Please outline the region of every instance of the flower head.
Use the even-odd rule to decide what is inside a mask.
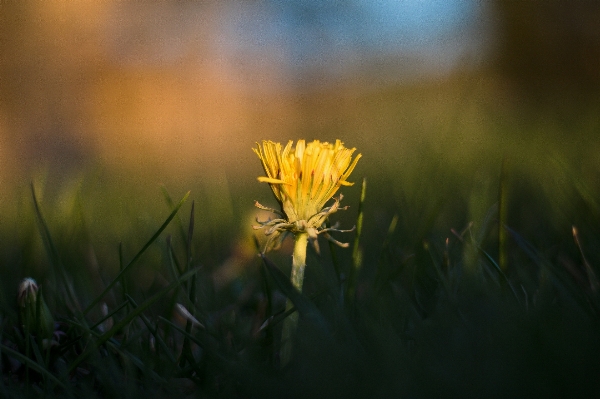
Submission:
[[[266,235],[274,234],[275,239],[281,232],[288,231],[293,233],[307,232],[312,240],[320,233],[330,229],[320,229],[328,215],[338,210],[342,195],[337,198],[332,206],[325,208],[325,204],[331,199],[341,186],[350,186],[354,184],[347,181],[361,156],[361,153],[352,159],[355,148],[347,149],[339,139],[333,144],[316,140],[306,144],[305,140],[298,140],[294,148],[292,140],[284,147],[279,143],[264,141],[253,149],[262,163],[266,176],[257,178],[259,181],[268,183],[281,207],[282,212],[267,208],[257,203],[258,208],[270,210],[283,217],[262,223],[258,228],[267,227]]]
[[[52,337],[54,330],[54,323],[53,318],[43,298],[41,288],[33,278],[25,278],[20,283],[18,289],[17,300],[19,307],[19,315],[23,329],[33,334],[42,338],[47,338]]]

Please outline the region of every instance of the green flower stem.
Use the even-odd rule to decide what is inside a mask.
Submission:
[[[295,243],[294,247],[292,268],[291,275],[291,281],[294,286],[298,289],[298,291],[302,292],[302,289],[304,277],[304,271],[306,264],[306,256],[308,240],[308,233],[297,233],[295,236]]]
[[[306,255],[308,240],[308,233],[297,233],[295,236],[295,242],[293,254],[293,258],[291,276],[291,282],[298,291],[302,292],[304,276],[304,272],[306,264]],[[287,317],[283,322],[282,339],[282,343],[280,355],[281,366],[285,366],[290,361],[292,353],[292,340],[296,330],[298,322],[298,313],[294,312]],[[286,307],[286,311],[293,307],[293,304],[288,298]]]

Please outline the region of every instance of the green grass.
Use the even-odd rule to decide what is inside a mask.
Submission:
[[[362,96],[358,114],[341,118],[345,125],[321,120],[324,126],[302,127],[312,135],[350,131],[344,140],[364,154],[353,176],[356,186],[344,189],[344,204],[351,208],[332,217],[346,229],[358,224],[357,233],[338,234],[334,238],[352,245],[346,249],[321,244],[320,256],[309,248],[303,293],[295,292],[289,281],[291,247],[258,258],[249,216],[258,214],[252,200],[273,206],[268,187],[255,181],[261,166],[220,182],[137,186],[135,176],[124,176],[98,169],[58,182],[44,176],[14,190],[14,203],[3,203],[0,224],[0,346],[2,370],[0,397],[128,398],[199,397],[592,397],[600,388],[600,302],[597,277],[600,273],[600,189],[594,112],[583,113],[575,126],[533,116],[528,121],[494,116],[491,102],[477,107],[472,105],[486,96],[476,90],[457,106],[443,93],[431,107],[424,104],[432,97],[416,90],[411,97],[392,92]],[[51,347],[22,327],[16,297],[18,283],[25,277],[36,278],[55,320],[58,337]],[[281,330],[287,296],[300,314],[292,361],[280,367]],[[360,140],[365,125],[381,134]],[[585,140],[569,140],[567,135],[579,129]],[[361,177],[367,177],[366,196],[361,200]],[[396,104],[400,97],[414,99]],[[353,124],[352,117],[367,121]]]
[[[94,248],[93,225],[73,218],[72,227],[48,216],[57,211],[38,198],[36,187],[30,194],[30,213],[22,212],[22,227],[12,245],[3,247],[3,259],[14,268],[3,267],[1,307],[2,396],[91,397],[166,397],[174,395],[196,397],[394,397],[583,396],[597,392],[600,366],[598,272],[598,209],[584,182],[573,178],[564,199],[582,207],[575,212],[582,222],[575,241],[570,228],[560,230],[560,218],[536,220],[541,215],[555,215],[550,203],[530,215],[518,209],[544,200],[544,188],[528,188],[516,178],[517,171],[498,170],[497,175],[474,185],[463,203],[462,217],[457,217],[457,200],[445,201],[446,189],[435,194],[429,184],[412,184],[415,190],[391,201],[376,201],[382,187],[367,190],[364,202],[339,215],[349,225],[362,217],[361,237],[337,237],[360,246],[360,250],[323,247],[321,256],[309,251],[305,291],[297,293],[288,281],[289,255],[273,253],[264,258],[240,257],[244,270],[227,283],[216,286],[214,277],[220,265],[207,263],[201,241],[207,233],[196,223],[202,210],[190,203],[187,194],[178,202],[164,192],[163,219],[151,219],[154,229],[140,228],[130,244],[115,245],[112,255],[98,251],[94,260],[106,268],[94,270],[84,246]],[[61,335],[51,348],[21,329],[14,294],[19,280],[29,274],[39,280]],[[282,369],[278,359],[285,298],[289,296],[301,316],[292,361]],[[201,326],[195,325],[175,309],[181,303]],[[504,216],[500,216],[496,198],[507,202]],[[216,253],[226,253],[230,243],[221,241]],[[432,183],[440,178],[435,167],[429,171]],[[450,173],[444,179],[449,188],[456,184]],[[360,253],[362,268],[355,268]],[[388,218],[387,207],[396,213]]]

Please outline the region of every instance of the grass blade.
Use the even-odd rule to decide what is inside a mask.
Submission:
[[[175,365],[177,361],[171,352],[161,336],[157,332],[159,327],[155,326],[153,327],[148,319],[145,315],[141,314],[140,317],[143,322],[148,330],[154,337],[157,342],[167,355],[172,364]],[[127,298],[129,302],[130,302],[134,309],[138,307],[138,304],[134,300],[134,299],[129,296]]]
[[[45,219],[42,214],[41,209],[36,194],[34,184],[31,182],[31,193],[34,204],[34,208],[43,242],[50,260],[54,272],[58,271],[58,275],[67,294],[67,298],[69,302],[68,306],[72,309],[80,310],[79,305],[72,287],[67,276],[65,268],[61,261],[55,244]]]
[[[360,248],[360,242],[363,224],[364,209],[364,204],[366,196],[366,178],[363,178],[359,204],[358,208],[358,212],[355,237],[353,245],[353,250],[352,254],[353,264],[348,277],[348,284],[346,294],[346,301],[350,304],[352,303],[355,295],[357,281],[358,275],[362,267],[362,252]]]
[[[239,361],[233,361],[223,355],[222,350],[220,350],[218,342],[210,335],[203,333],[200,338],[188,333],[182,328],[176,325],[163,317],[159,317],[159,319],[208,352],[211,360],[218,367],[234,377],[235,382],[239,382],[239,386],[243,391],[251,393],[249,397],[278,397],[281,392],[285,392],[286,388],[283,382],[279,379],[274,378],[270,375],[261,372],[254,367],[250,367]]]
[[[116,283],[121,280],[122,276],[133,266],[142,255],[154,242],[166,228],[190,195],[190,191],[188,191],[180,201],[158,230],[134,257],[119,273],[108,285],[99,296],[94,299],[86,308],[83,313],[85,315],[97,304],[98,304]]]
[[[133,310],[123,319],[117,323],[108,331],[98,338],[90,347],[71,363],[66,373],[68,375],[100,346],[115,335],[118,332],[149,307],[160,299],[171,290],[176,287],[182,282],[187,280],[196,274],[198,270],[196,269],[185,274],[179,279],[173,282],[145,301],[140,306]]]
[[[118,306],[111,312],[102,317],[102,318],[89,328],[90,330],[94,330],[95,328],[99,326],[107,320],[109,319],[116,314],[121,310],[126,307],[129,303],[126,301],[124,302]]]
[[[160,186],[164,197],[167,204],[171,210],[175,209],[175,204],[172,199],[164,185]],[[176,221],[179,231],[181,235],[181,239],[185,240],[186,236],[184,227],[181,218],[177,215],[176,217]]]
[[[0,343],[0,350],[9,356],[19,361],[24,364],[31,369],[36,371],[43,375],[44,377],[58,385],[62,388],[66,388],[66,386],[55,376],[49,371],[28,357],[10,348],[5,345]]]
[[[304,295],[295,288],[287,276],[271,261],[263,254],[260,254],[264,264],[278,286],[294,305],[298,311],[300,315],[312,321],[319,329],[324,337],[330,335],[329,329],[326,321],[314,304]]]
[[[499,267],[502,271],[506,271],[508,266],[508,262],[507,231],[502,227],[507,224],[508,201],[507,176],[507,162],[506,157],[504,157],[501,168],[500,181],[498,199],[498,263]]]

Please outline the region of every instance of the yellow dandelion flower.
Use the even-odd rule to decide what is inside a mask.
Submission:
[[[304,140],[299,140],[294,149],[292,140],[284,147],[279,143],[264,141],[253,149],[261,161],[267,177],[258,177],[259,182],[268,182],[289,223],[305,221],[308,227],[321,227],[325,217],[320,214],[326,203],[331,199],[341,186],[349,186],[354,185],[346,180],[354,169],[362,154],[358,154],[352,161],[352,156],[356,149],[345,148],[343,144],[339,139],[333,144],[316,140],[306,144]]]
[[[343,247],[348,246],[335,240],[329,235],[330,231],[350,231],[354,230],[337,230],[337,226],[325,229],[323,225],[328,216],[340,209],[339,204],[342,199],[341,193],[331,206],[325,207],[326,203],[334,196],[341,186],[350,186],[354,184],[347,180],[361,157],[361,153],[352,159],[355,148],[346,148],[339,139],[333,144],[316,140],[306,144],[305,140],[298,140],[294,148],[292,140],[284,147],[279,143],[264,141],[253,149],[261,161],[266,175],[258,178],[259,181],[268,183],[281,207],[281,211],[265,207],[256,202],[256,207],[276,213],[281,217],[262,222],[257,220],[260,225],[254,228],[266,228],[265,234],[269,236],[265,250],[276,247],[287,233],[294,233],[295,241],[292,262],[291,283],[302,292],[308,239],[319,252],[317,237],[321,233],[331,241]],[[291,355],[291,337],[297,326],[297,314],[291,314],[284,322],[282,336],[283,345],[281,351],[282,365],[288,362]],[[292,309],[292,303],[288,301],[287,309]]]
[[[284,147],[279,143],[264,140],[253,149],[261,161],[266,175],[258,178],[259,181],[268,183],[281,207],[281,211],[262,206],[257,202],[256,207],[274,212],[282,217],[262,222],[255,228],[267,228],[265,233],[269,238],[266,249],[278,246],[287,231],[296,235],[296,239],[310,239],[318,252],[317,234],[323,234],[328,239],[341,246],[348,246],[333,239],[328,233],[336,228],[323,228],[323,224],[328,216],[340,209],[339,204],[342,198],[341,193],[332,206],[325,207],[326,203],[334,196],[341,186],[350,186],[354,184],[347,180],[361,157],[361,153],[352,159],[356,148],[346,148],[339,139],[333,144],[316,140],[306,144],[305,140],[298,140],[294,148],[292,140]]]

